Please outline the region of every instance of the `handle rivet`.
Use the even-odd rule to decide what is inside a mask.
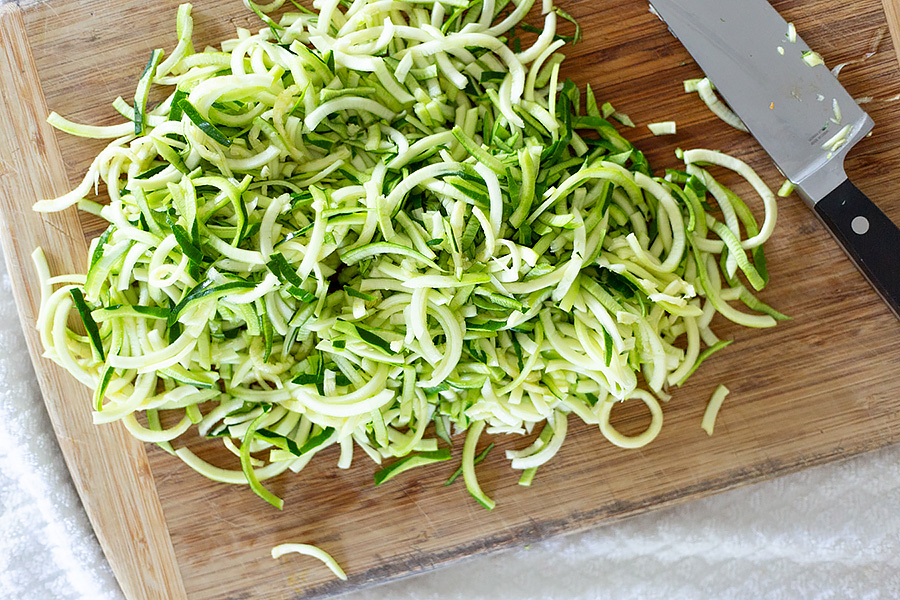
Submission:
[[[867,218],[861,215],[853,218],[850,225],[853,232],[859,235],[865,234],[869,229],[870,224]]]

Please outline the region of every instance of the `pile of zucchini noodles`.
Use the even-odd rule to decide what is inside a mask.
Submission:
[[[288,469],[299,472],[321,449],[340,446],[339,468],[349,468],[356,449],[385,467],[375,477],[378,484],[411,467],[449,459],[450,435],[466,431],[461,470],[468,490],[483,506],[494,507],[474,477],[480,433],[539,435],[529,447],[506,453],[525,484],[561,448],[572,412],[618,446],[636,449],[659,433],[668,388],[682,384],[706,356],[726,345],[708,327],[715,313],[749,327],[771,327],[781,315],[752,296],[767,280],[762,245],[774,230],[775,196],[745,163],[711,150],[678,152],[686,167],[654,178],[644,157],[607,120],[610,109],[559,76],[565,37],[557,34],[557,19],[570,17],[544,0],[541,30],[521,22],[535,0],[449,0],[424,3],[387,0],[316,1],[317,14],[298,7],[276,21],[266,14],[281,5],[251,6],[268,26],[196,53],[192,45],[191,5],[179,7],[176,46],[170,55],[154,51],[131,103],[119,98],[113,104],[129,122],[101,127],[76,124],[52,113],[50,123],[71,134],[113,140],[94,160],[80,186],[60,198],[37,202],[36,211],[59,211],[75,205],[106,218],[110,227],[92,243],[86,274],[52,277],[40,249],[34,253],[43,286],[39,326],[46,354],[94,390],[94,422],[122,421],[136,438],[158,444],[204,475],[219,481],[246,485],[280,509],[282,501],[259,483]],[[240,470],[205,463],[180,442],[189,430],[220,439],[240,460]],[[627,437],[610,426],[610,413],[616,401],[643,401],[653,417],[646,432]],[[744,175],[761,198],[764,214],[761,226],[745,203],[706,171],[712,164]],[[170,95],[154,107],[148,105],[149,90],[161,87]],[[103,181],[109,204],[86,198]],[[524,49],[518,31],[539,32]]]

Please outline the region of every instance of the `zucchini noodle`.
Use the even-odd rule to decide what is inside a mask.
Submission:
[[[710,354],[726,346],[709,328],[714,313],[752,327],[769,327],[784,316],[751,295],[767,282],[762,245],[775,228],[776,197],[745,164],[711,150],[686,150],[684,168],[656,178],[643,155],[606,119],[619,113],[559,77],[563,39],[555,30],[559,9],[542,2],[543,28],[533,45],[513,51],[500,36],[516,27],[535,3],[354,1],[322,1],[321,13],[285,12],[277,23],[263,12],[283,4],[249,5],[269,26],[197,53],[191,42],[191,6],[178,9],[178,44],[170,55],[156,49],[138,84],[134,109],[119,98],[114,104],[130,121],[102,127],[75,124],[53,112],[49,123],[73,135],[114,140],[96,157],[78,188],[60,198],[38,201],[34,210],[55,211],[78,205],[101,215],[110,225],[91,245],[84,275],[52,276],[40,248],[33,254],[41,285],[40,332],[46,355],[95,390],[95,422],[122,421],[136,438],[158,444],[209,479],[248,486],[276,507],[282,502],[260,483],[287,470],[298,472],[324,447],[340,447],[339,468],[350,467],[355,446],[384,469],[374,476],[379,484],[414,467],[450,459],[451,435],[467,433],[461,470],[468,491],[488,509],[495,505],[478,486],[476,445],[482,433],[526,436],[541,429],[540,438],[506,454],[525,484],[562,448],[572,413],[620,447],[637,448],[654,440],[663,425],[663,403]],[[644,401],[653,416],[645,432],[626,438],[609,421],[615,402]],[[187,447],[197,437],[220,438],[236,460],[231,469],[206,463]],[[755,210],[715,179],[711,167],[739,172],[763,201]],[[273,550],[312,553],[342,575],[331,558],[300,544]],[[110,191],[108,203],[87,199],[102,180]],[[150,91],[169,90],[158,106],[146,103]]]
[[[701,422],[701,428],[709,435],[713,434],[715,422],[719,411],[725,399],[730,392],[728,388],[723,385],[719,385],[713,393],[709,401]]]
[[[744,132],[748,132],[747,127],[735,113],[717,97],[714,87],[709,79],[705,77],[701,79],[689,80],[684,81],[684,88],[686,93],[696,92],[702,100],[713,113],[724,122],[738,130]]]
[[[295,553],[310,556],[321,560],[340,580],[347,580],[347,576],[343,570],[332,556],[314,545],[293,543],[286,543],[273,547],[271,551],[271,555],[273,559],[277,559],[286,554],[291,553]]]

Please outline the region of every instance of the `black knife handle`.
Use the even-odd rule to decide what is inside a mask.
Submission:
[[[900,319],[900,229],[867,197],[848,179],[815,205],[817,214],[849,256],[888,305],[896,316]]]

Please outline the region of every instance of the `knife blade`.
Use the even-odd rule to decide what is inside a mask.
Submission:
[[[712,83],[785,175],[898,318],[900,318],[900,229],[845,176],[844,159],[851,148],[871,131],[873,123],[825,65],[803,59],[812,51],[799,35],[789,35],[789,25],[766,0],[650,0],[651,7],[698,63]]]

